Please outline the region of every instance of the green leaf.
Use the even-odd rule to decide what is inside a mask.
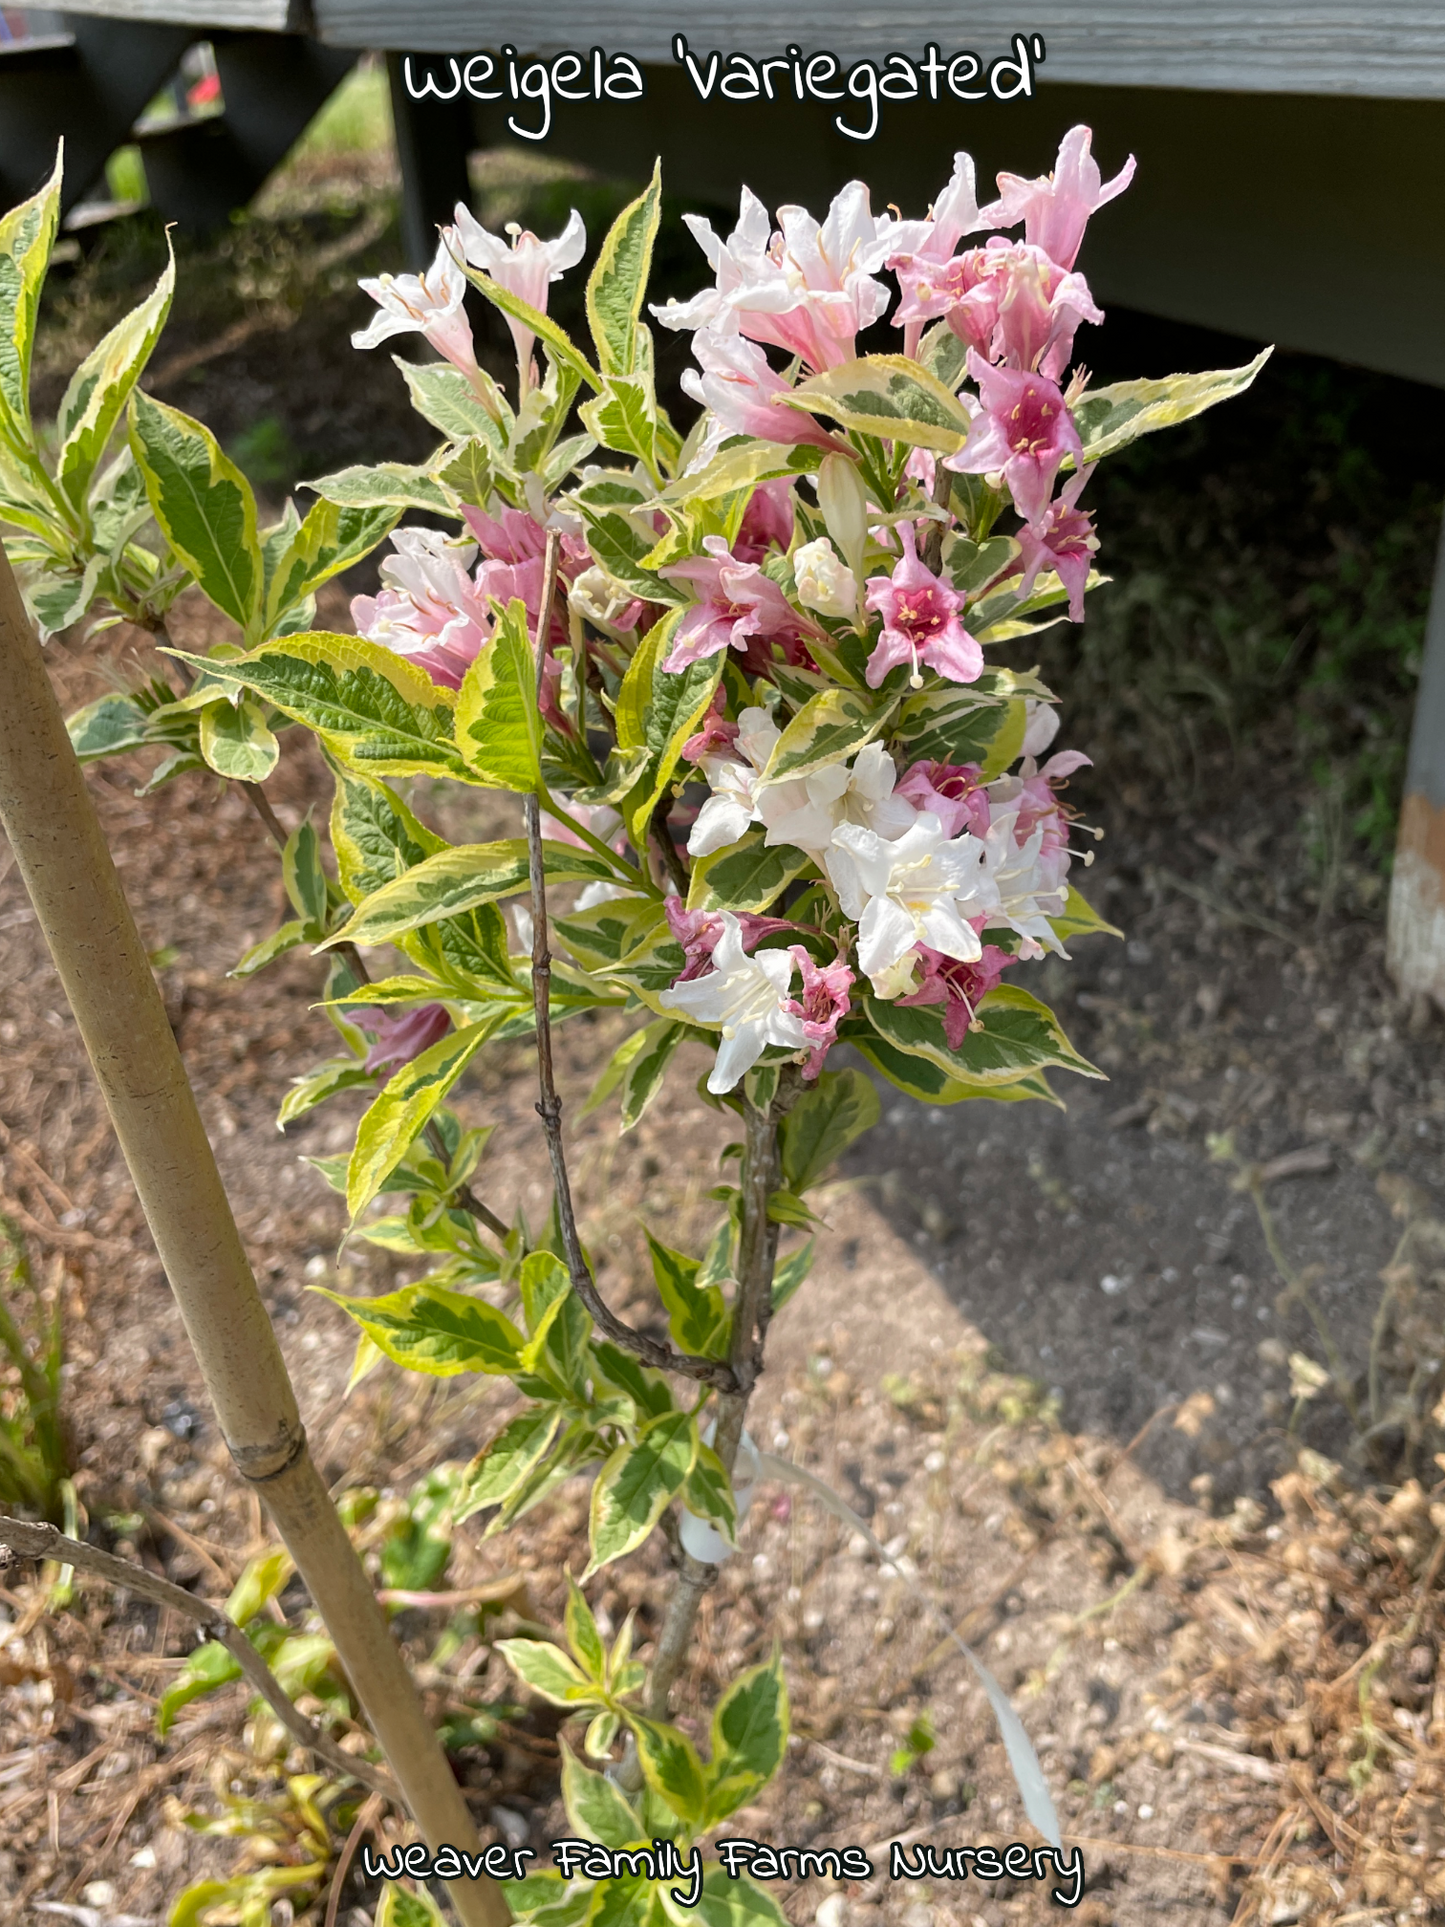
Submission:
[[[80,620],[94,600],[104,558],[92,554],[81,571],[48,569],[29,578],[25,590],[25,601],[41,633],[42,641],[61,632]]]
[[[311,927],[305,920],[293,919],[284,924],[270,936],[249,948],[227,974],[231,977],[243,980],[254,975],[307,940]]]
[[[266,602],[265,628],[273,632],[283,617],[326,582],[370,553],[393,530],[401,511],[393,505],[363,507],[341,506],[325,498],[315,503],[279,557],[269,579]]]
[[[568,1595],[564,1623],[569,1646],[579,1665],[586,1674],[600,1685],[605,1680],[606,1666],[605,1649],[592,1612],[580,1588],[568,1573]]]
[[[172,253],[154,291],[105,335],[72,375],[58,410],[55,429],[60,446],[56,461],[56,479],[72,503],[79,507],[84,503],[94,475],[137,380],[147,362],[168,317],[174,286],[174,258]]]
[[[414,1891],[409,1891],[387,1880],[376,1911],[374,1927],[446,1927],[447,1918],[424,1887],[420,1886]]]
[[[696,1459],[683,1490],[683,1501],[690,1512],[716,1527],[730,1546],[736,1547],[736,1506],[731,1479],[716,1452],[700,1440]]]
[[[646,750],[647,761],[622,809],[635,848],[645,848],[653,811],[673,783],[686,741],[695,733],[714,696],[724,666],[720,655],[695,662],[679,673],[667,672],[662,666],[680,614],[674,610],[653,627],[637,647],[618,695],[616,720],[620,750]]]
[[[806,1203],[794,1193],[784,1188],[779,1188],[769,1194],[767,1213],[769,1221],[782,1225],[804,1228],[821,1221]]]
[[[1010,1102],[1034,1099],[1047,1102],[1061,1109],[1065,1107],[1050,1089],[1043,1071],[1030,1072],[1012,1083],[991,1084],[950,1076],[932,1061],[897,1048],[876,1034],[850,1036],[850,1042],[895,1088],[924,1103],[939,1107],[976,1099]]]
[[[59,217],[62,170],[62,155],[58,150],[54,167],[44,187],[0,219],[0,423],[18,453],[33,445],[29,397],[30,369],[40,298]]]
[[[977,1007],[977,1027],[969,1030],[958,1052],[948,1048],[939,1006],[906,1006],[873,998],[865,1006],[870,1022],[881,1037],[898,1048],[929,1059],[951,1076],[982,1085],[1008,1085],[1032,1071],[1057,1065],[1097,1079],[1103,1075],[1074,1050],[1053,1013],[1027,991],[1005,983],[987,994]]]
[[[163,1739],[172,1727],[176,1714],[186,1705],[242,1677],[240,1664],[225,1646],[217,1641],[207,1641],[192,1652],[181,1672],[161,1697],[156,1716],[157,1735]]]
[[[146,714],[133,699],[120,695],[107,695],[84,706],[67,719],[67,730],[78,760],[84,763],[144,747],[148,742]]]
[[[495,1018],[451,1032],[396,1071],[360,1121],[348,1169],[347,1206],[354,1221],[383,1187],[429,1119],[495,1028]]]
[[[314,730],[335,758],[376,775],[436,775],[470,779],[470,772],[452,744],[452,691],[440,689],[420,670],[383,645],[359,637],[311,631],[267,642],[245,655],[225,659],[183,657],[225,682],[250,688],[290,718]]]
[[[485,786],[521,793],[535,792],[539,786],[542,722],[536,698],[536,666],[523,602],[513,599],[498,622],[492,640],[468,668],[456,703],[456,743],[477,781]]]
[[[659,161],[644,193],[622,210],[605,238],[586,287],[586,308],[599,368],[603,374],[631,373],[636,365],[636,333],[660,217],[661,175]]]
[[[814,414],[824,414],[859,433],[951,453],[958,451],[968,434],[972,420],[955,395],[923,367],[903,355],[881,355],[862,358],[810,377],[780,399]]]
[[[894,698],[879,699],[851,689],[829,688],[812,697],[789,722],[774,747],[762,776],[762,786],[806,777],[849,758],[884,730],[897,704]]]
[[[658,1019],[623,1040],[591,1092],[580,1114],[587,1115],[618,1089],[621,1093],[621,1129],[624,1134],[636,1125],[662,1087],[668,1064],[687,1032],[686,1027],[666,1018]]]
[[[456,505],[429,466],[414,467],[399,463],[384,463],[371,467],[354,466],[299,485],[346,510],[415,509],[443,516],[456,517]]]
[[[446,846],[444,840],[425,827],[395,793],[384,784],[334,765],[336,783],[330,825],[331,844],[337,859],[339,880],[347,896],[355,905]]]
[[[682,1819],[695,1825],[701,1821],[706,1807],[707,1789],[701,1761],[692,1743],[677,1727],[628,1714],[628,1724],[637,1742],[638,1756],[648,1786]]]
[[[631,1399],[639,1414],[649,1418],[659,1416],[672,1410],[672,1396],[666,1377],[644,1366],[631,1354],[624,1352],[609,1341],[598,1340],[591,1346],[595,1363],[609,1384],[626,1394]]]
[[[1049,919],[1052,929],[1062,942],[1073,937],[1092,934],[1103,934],[1122,939],[1123,933],[1104,919],[1073,886],[1068,885],[1065,909],[1061,916]]]
[[[550,353],[596,393],[602,387],[601,379],[560,326],[520,297],[503,288],[488,275],[470,266],[464,266],[467,278],[495,306],[511,319],[519,322],[544,343]]]
[[[704,1875],[703,1889],[696,1912],[702,1927],[788,1927],[787,1919],[775,1901],[744,1873],[732,1878],[720,1864],[712,1864]]]
[[[760,912],[767,910],[790,883],[811,866],[810,857],[788,845],[765,845],[763,828],[751,828],[740,841],[694,863],[688,898],[688,908]]]
[[[257,530],[255,501],[249,483],[203,424],[135,389],[129,405],[132,450],[144,476],[152,510],[168,541],[211,601],[249,634],[259,619],[263,586],[263,565]]]
[[[471,910],[429,926],[410,940],[409,946],[435,963],[444,976],[470,996],[523,993],[511,962],[507,925],[500,910],[493,904],[482,904]],[[525,1000],[530,1007],[530,984],[526,985]]]
[[[329,899],[327,878],[321,864],[319,839],[309,816],[288,837],[282,853],[282,879],[288,898],[299,916],[324,926],[328,910]]]
[[[410,363],[395,355],[393,360],[405,379],[413,408],[451,440],[461,442],[478,436],[501,451],[505,446],[498,420],[478,398],[466,374],[446,362]],[[490,390],[489,397],[497,411],[507,410],[499,389],[483,374]]]
[[[341,1091],[362,1086],[370,1087],[374,1081],[358,1058],[329,1060],[291,1083],[292,1087],[277,1113],[278,1128],[282,1128]],[[273,959],[270,955],[253,962],[253,952],[241,961],[249,964],[248,975]],[[272,955],[282,954],[278,948]]]
[[[624,1847],[644,1837],[641,1821],[620,1790],[610,1779],[585,1767],[565,1745],[562,1749],[562,1793],[568,1821],[580,1836],[609,1847]]]
[[[1085,393],[1071,410],[1084,448],[1084,461],[1091,463],[1123,447],[1144,434],[1185,421],[1224,400],[1248,389],[1274,350],[1266,347],[1250,363],[1238,368],[1122,382]]]
[[[524,837],[488,844],[445,847],[367,896],[349,924],[331,940],[370,945],[391,941],[413,929],[525,891],[528,883],[528,849]],[[549,883],[612,881],[615,873],[606,861],[588,849],[547,841],[543,845],[546,878]]]
[[[246,695],[238,703],[225,696],[201,709],[199,720],[199,747],[207,765],[219,775],[236,781],[259,783],[272,773],[279,758],[279,742],[267,723],[261,705]]]
[[[907,747],[910,761],[938,761],[959,764],[983,762],[991,746],[1010,720],[1009,703],[994,695],[980,695],[975,688],[942,684],[905,697],[899,711],[895,733]]]
[[[598,1696],[597,1688],[571,1657],[558,1646],[548,1641],[513,1638],[496,1642],[497,1648],[518,1677],[534,1691],[555,1704],[570,1705],[595,1702]]]
[[[606,1462],[593,1488],[590,1512],[591,1559],[583,1578],[640,1545],[650,1534],[665,1508],[682,1486],[692,1466],[698,1443],[695,1423],[689,1413],[668,1412],[644,1425],[635,1443],[619,1445]]]
[[[811,1270],[815,1253],[815,1242],[811,1239],[807,1244],[792,1252],[775,1265],[771,1297],[771,1308],[774,1315],[785,1305],[805,1280]]]
[[[825,451],[810,443],[789,448],[786,444],[748,439],[721,450],[702,470],[680,476],[665,489],[660,499],[666,503],[697,504],[752,490],[766,480],[816,471]]]
[[[226,1602],[225,1612],[237,1625],[245,1626],[261,1612],[268,1602],[283,1590],[295,1569],[292,1557],[286,1549],[277,1546],[250,1560],[237,1580]]]
[[[716,1286],[698,1287],[699,1262],[662,1244],[644,1226],[656,1285],[669,1317],[669,1327],[680,1349],[697,1356],[722,1356],[731,1322],[722,1293]]]
[[[784,1187],[799,1195],[820,1181],[849,1146],[877,1123],[881,1111],[876,1090],[865,1073],[854,1069],[823,1073],[812,1087],[805,1090],[778,1126]]]
[[[714,1710],[711,1729],[711,1758],[708,1771],[709,1793],[706,1824],[711,1827],[756,1796],[776,1772],[785,1752],[789,1728],[789,1707],[780,1654],[776,1648],[770,1661],[744,1672],[732,1685]]]
[[[349,1298],[318,1286],[312,1288],[345,1310],[388,1358],[407,1369],[439,1377],[474,1371],[498,1376],[515,1370],[523,1345],[522,1335],[507,1317],[484,1300],[422,1281],[376,1298]]]
[[[544,1460],[555,1438],[562,1414],[555,1404],[536,1404],[509,1421],[469,1466],[458,1488],[452,1516],[458,1525],[480,1510],[503,1503]]]
[[[494,485],[491,447],[479,437],[472,437],[451,451],[449,457],[437,471],[438,479],[463,503],[484,509],[490,500]]]

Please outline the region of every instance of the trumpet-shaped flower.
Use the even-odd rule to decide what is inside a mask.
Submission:
[[[376,597],[358,596],[352,600],[351,611],[357,633],[415,661],[436,682],[455,690],[491,635],[491,623],[485,594],[480,592],[467,571],[476,554],[475,544],[452,540],[439,531],[403,527],[392,534],[394,553],[380,563],[381,589]]]
[[[1009,953],[994,945],[984,944],[979,957],[973,962],[959,961],[925,945],[917,951],[921,974],[917,988],[896,1001],[909,1006],[942,1004],[945,1035],[949,1049],[958,1051],[975,1022],[977,1005],[987,993],[997,987],[1004,969],[1015,960]]]
[[[364,1061],[364,1069],[369,1072],[391,1072],[411,1062],[447,1034],[452,1024],[446,1009],[440,1003],[427,1003],[397,1011],[371,1007],[353,1011],[353,1019],[374,1038]]]
[[[463,308],[466,280],[444,237],[430,266],[422,276],[385,274],[361,279],[358,285],[377,303],[380,311],[366,329],[351,334],[352,347],[367,350],[401,333],[420,332],[434,348],[475,382],[479,376],[471,329]]]
[[[684,752],[703,771],[712,792],[698,813],[689,837],[688,852],[697,859],[738,841],[755,819],[760,778],[781,733],[763,708],[752,706],[742,711],[735,726],[718,720],[705,722],[704,730],[686,744]]]
[[[972,921],[997,908],[998,895],[990,874],[990,850],[985,843],[969,835],[950,840],[938,816],[923,812],[903,835],[891,841],[860,825],[844,824],[835,833],[829,868],[845,915],[858,921],[858,962],[876,986],[920,942],[966,963],[977,960],[982,947]]]
[[[508,240],[493,234],[480,224],[463,203],[456,204],[456,231],[468,262],[489,275],[493,281],[543,314],[547,311],[550,285],[581,260],[586,246],[585,225],[574,208],[562,233],[548,242],[510,222],[505,230]],[[525,324],[508,315],[506,319],[517,354],[519,370],[525,387],[536,335]]]
[[[901,275],[905,294],[894,317],[896,325],[907,325],[945,314],[953,333],[988,359],[1023,370],[1037,370],[1056,381],[1068,364],[1077,327],[1083,321],[1098,323],[1104,319],[1082,275],[1061,269],[1042,249],[996,236],[985,245],[941,264],[921,263]]]
[[[983,670],[983,655],[979,643],[964,628],[956,615],[965,600],[945,581],[928,569],[917,555],[912,523],[905,521],[898,525],[905,552],[889,577],[872,577],[867,583],[866,606],[883,617],[883,630],[867,664],[866,681],[875,689],[897,665],[911,663],[911,686],[922,686],[920,662],[927,664],[948,680],[961,683],[974,682]]]
[[[786,845],[803,850],[825,866],[835,833],[843,823],[857,823],[890,840],[904,834],[919,814],[912,804],[896,794],[896,766],[881,744],[869,744],[859,751],[851,766],[839,762],[805,776],[761,786],[754,796],[754,819],[767,825],[766,845]]]
[[[709,455],[727,434],[743,434],[788,445],[807,443],[831,449],[836,446],[831,436],[812,416],[780,399],[791,392],[791,384],[771,366],[761,346],[740,334],[723,332],[711,327],[698,329],[692,348],[700,368],[684,370],[679,382],[684,392],[712,413]]]
[[[798,546],[792,558],[798,599],[804,607],[826,616],[851,619],[856,615],[858,598],[857,582],[851,569],[841,560],[826,536]]]
[[[954,838],[966,831],[977,837],[985,836],[991,819],[989,792],[983,785],[981,766],[922,761],[913,765],[897,786],[897,794],[919,811],[930,811],[939,817],[947,836]]]
[[[1075,623],[1084,621],[1084,593],[1093,558],[1099,546],[1090,513],[1075,506],[1092,470],[1082,466],[1036,520],[1024,524],[1017,534],[1023,573],[1018,592],[1029,596],[1040,573],[1052,570],[1067,590],[1069,617]]]
[[[1068,956],[1047,919],[1062,916],[1067,901],[1063,873],[1068,867],[1067,850],[1044,851],[1045,825],[1039,822],[1024,840],[1016,837],[1017,819],[1012,811],[996,816],[986,839],[989,873],[997,901],[986,914],[986,927],[1005,927],[1014,930],[1022,940],[1018,954],[1022,960],[1037,959],[1047,949]]]
[[[721,1029],[717,1058],[706,1085],[715,1095],[730,1092],[770,1045],[797,1052],[811,1045],[805,1020],[788,1007],[795,962],[788,950],[772,949],[748,956],[737,916],[722,912],[723,929],[712,952],[712,970],[662,992],[658,1000],[665,1009],[676,1010],[693,1023]]]
[[[1060,466],[1067,455],[1081,461],[1082,443],[1058,385],[1040,374],[991,366],[970,349],[967,368],[979,387],[982,403],[962,450],[946,459],[945,466],[959,473],[1002,473],[1018,513],[1029,523],[1038,520],[1046,510]]]
[[[715,535],[703,538],[706,554],[664,566],[658,573],[668,580],[686,584],[699,599],[685,612],[677,628],[663,669],[675,673],[728,647],[747,653],[753,639],[796,645],[809,631],[809,625],[790,605],[780,589],[755,562],[743,562],[732,554],[724,537]]]
[[[1090,214],[1127,189],[1136,168],[1132,154],[1118,174],[1106,185],[1090,152],[1092,135],[1090,128],[1078,124],[1063,137],[1052,173],[1029,181],[1006,172],[998,176],[999,200],[992,211],[999,226],[1012,226],[1023,219],[1026,240],[1044,251],[1066,271],[1074,266]]]
[[[803,1070],[805,1080],[814,1081],[820,1073],[829,1050],[837,1040],[837,1026],[851,1007],[850,991],[856,977],[853,972],[841,959],[820,967],[803,945],[792,945],[789,952],[800,970],[802,981],[802,998],[788,1000],[784,1008],[801,1019],[811,1048]]]
[[[708,970],[716,946],[724,931],[724,912],[686,909],[679,897],[667,897],[664,906],[671,933],[684,950],[686,964],[676,983],[691,981]],[[765,936],[790,930],[794,927],[785,919],[769,917],[753,913],[735,912],[743,949],[750,953]]]
[[[791,478],[783,477],[758,485],[752,492],[732,546],[733,552],[739,560],[761,564],[774,548],[785,553],[792,541],[795,519]]]

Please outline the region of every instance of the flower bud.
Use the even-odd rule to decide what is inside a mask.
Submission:
[[[824,457],[817,474],[816,485],[818,498],[829,534],[856,577],[861,574],[863,553],[869,526],[865,489],[856,464],[845,455],[831,454]]]
[[[854,618],[857,610],[857,582],[853,571],[840,560],[830,542],[822,537],[799,547],[792,556],[798,598],[804,607],[826,616]]]

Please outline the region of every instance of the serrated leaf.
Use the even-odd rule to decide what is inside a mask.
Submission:
[[[342,508],[354,510],[411,509],[456,518],[456,505],[429,465],[416,467],[390,461],[373,467],[353,466],[313,481],[304,482],[299,485]]]
[[[219,775],[235,781],[259,783],[272,773],[279,758],[279,742],[267,723],[262,706],[247,695],[237,703],[226,696],[205,706],[199,713],[199,747],[207,765]]]
[[[168,252],[168,263],[151,294],[111,329],[74,372],[60,404],[54,430],[61,444],[56,460],[56,479],[71,502],[79,508],[85,501],[93,477],[138,378],[148,360],[168,317],[174,286],[174,256]]]
[[[522,892],[528,885],[528,850],[525,838],[513,838],[490,844],[451,846],[438,851],[366,897],[349,924],[331,940],[371,945],[392,941],[410,930]],[[545,840],[542,847],[548,883],[612,881],[615,873],[604,859],[587,849]]]
[[[491,641],[470,666],[458,694],[455,725],[457,746],[476,780],[484,786],[522,793],[535,792],[539,786],[542,721],[536,700],[536,668],[524,604],[514,598],[497,624]]]
[[[310,925],[302,919],[293,919],[284,924],[276,931],[247,950],[227,974],[231,977],[243,980],[252,976],[307,940]]]
[[[495,306],[511,319],[519,322],[545,344],[550,354],[566,366],[577,380],[585,383],[595,392],[601,388],[601,378],[559,325],[520,297],[503,288],[488,275],[466,264],[461,264],[468,280]]]
[[[608,1777],[586,1768],[565,1745],[562,1749],[562,1793],[568,1821],[581,1837],[615,1848],[624,1847],[644,1837],[641,1821],[618,1787]]]
[[[788,845],[766,845],[762,828],[752,828],[736,843],[694,863],[687,904],[689,909],[726,909],[736,911],[763,912],[773,904],[787,886],[811,866],[810,857]]]
[[[784,1187],[799,1195],[819,1182],[848,1147],[879,1121],[880,1107],[876,1090],[866,1074],[855,1069],[823,1073],[814,1085],[804,1091],[778,1126]]]
[[[1007,700],[953,685],[939,685],[905,697],[898,714],[894,733],[907,747],[909,761],[933,761],[960,764],[983,762],[996,738],[1010,720]]]
[[[251,632],[259,618],[263,588],[263,565],[257,531],[256,506],[250,484],[203,424],[136,389],[131,394],[129,408],[132,449],[145,481],[152,512],[170,544],[209,599],[244,630]]]
[[[1053,1013],[1029,992],[1005,983],[987,994],[976,1008],[976,1027],[969,1030],[957,1052],[948,1047],[939,1006],[906,1006],[873,998],[866,1001],[867,1015],[877,1033],[896,1048],[929,1059],[952,1077],[983,1085],[1009,1085],[1031,1072],[1056,1065],[1096,1079],[1104,1075],[1074,1050]]]
[[[666,503],[688,504],[701,503],[744,492],[749,493],[764,481],[816,471],[825,451],[811,442],[789,447],[785,444],[747,439],[731,447],[725,447],[702,469],[676,478],[658,499]]]
[[[447,1035],[395,1072],[360,1121],[348,1169],[347,1206],[353,1222],[384,1186],[385,1180],[403,1159],[435,1108],[441,1103],[496,1027],[496,1019],[475,1023]]]
[[[1009,1084],[989,1084],[950,1076],[933,1061],[905,1052],[875,1033],[851,1035],[850,1042],[894,1087],[921,1102],[938,1107],[966,1101],[985,1099],[1003,1102],[1039,1100],[1063,1109],[1063,1104],[1051,1090],[1042,1071],[1030,1073]]]
[[[555,1439],[562,1415],[555,1404],[536,1404],[509,1421],[472,1462],[458,1487],[452,1516],[458,1525],[484,1508],[502,1504],[545,1459]]]
[[[665,1246],[644,1226],[656,1287],[667,1311],[671,1333],[681,1350],[696,1356],[721,1356],[730,1326],[730,1318],[722,1293],[716,1286],[698,1286],[699,1261]]]
[[[701,1821],[706,1805],[706,1783],[700,1759],[690,1740],[676,1727],[629,1713],[628,1724],[637,1743],[638,1758],[648,1785],[681,1818],[695,1825]]]
[[[523,1346],[522,1335],[508,1318],[485,1300],[423,1282],[374,1298],[350,1298],[318,1286],[312,1288],[345,1310],[390,1360],[410,1370],[441,1377],[470,1371],[496,1375],[514,1371]]]
[[[486,508],[493,490],[494,479],[489,445],[478,437],[472,437],[452,450],[449,457],[436,471],[438,480],[463,503],[480,508]]]
[[[635,848],[645,849],[653,812],[674,781],[685,743],[696,731],[713,698],[724,666],[720,655],[694,663],[676,674],[662,668],[680,613],[674,610],[657,623],[639,643],[619,691],[616,720],[620,750],[646,750],[647,761],[622,809]]]
[[[594,1361],[608,1383],[630,1398],[639,1414],[645,1418],[658,1416],[671,1410],[673,1403],[667,1380],[662,1374],[645,1367],[632,1355],[604,1340],[597,1340],[592,1347]]]
[[[49,262],[60,211],[62,158],[59,150],[47,184],[0,219],[0,420],[18,454],[32,443],[29,391],[31,361],[41,292]]]
[[[850,689],[829,688],[812,697],[788,723],[774,747],[764,771],[760,787],[805,777],[849,758],[884,731],[897,704],[890,698],[878,699]]]
[[[719,1701],[712,1718],[707,1825],[713,1826],[753,1798],[771,1779],[784,1758],[789,1728],[789,1702],[778,1650],[769,1661],[742,1674]]]
[[[314,730],[335,758],[375,775],[435,775],[470,780],[470,771],[452,743],[453,691],[439,689],[424,673],[384,646],[360,637],[324,632],[310,632],[270,641],[244,655],[227,659],[184,657],[224,682],[252,689],[288,717]]]
[[[660,218],[661,174],[659,162],[645,191],[620,212],[604,240],[586,287],[586,307],[599,369],[603,374],[631,373],[636,365],[636,334]]]
[[[596,1701],[597,1693],[593,1684],[572,1658],[558,1646],[548,1641],[517,1638],[496,1641],[496,1646],[512,1669],[527,1686],[554,1704],[573,1705]]]
[[[950,453],[958,451],[969,433],[972,419],[954,394],[920,364],[900,354],[864,357],[812,376],[778,399],[808,412],[826,416],[857,432]]]
[[[81,619],[94,600],[104,558],[92,554],[80,571],[48,569],[29,578],[25,586],[25,600],[44,641],[68,628]]]
[[[663,1510],[681,1488],[692,1466],[697,1446],[696,1427],[690,1413],[670,1412],[646,1423],[634,1444],[620,1444],[608,1459],[594,1485],[590,1510],[591,1559],[584,1577],[636,1548],[649,1536]]]
[[[1083,445],[1085,462],[1091,463],[1120,449],[1146,433],[1184,422],[1222,401],[1247,390],[1274,351],[1267,346],[1247,365],[1237,368],[1128,381],[1085,392],[1071,411]]]

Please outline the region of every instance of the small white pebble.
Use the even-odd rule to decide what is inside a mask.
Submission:
[[[1154,1815],[1154,1809],[1152,1805],[1146,1804],[1141,1804],[1138,1809],[1138,1818],[1142,1820],[1150,1820]]]
[[[1122,1293],[1126,1288],[1126,1281],[1115,1274],[1107,1274],[1100,1279],[1100,1288],[1106,1295],[1113,1296]]]
[[[148,1845],[137,1850],[130,1858],[130,1864],[135,1867],[147,1870],[153,1870],[157,1864],[157,1858],[154,1848]]]
[[[927,1455],[923,1462],[924,1471],[935,1474],[944,1469],[947,1463],[946,1456],[942,1451],[934,1450]]]
[[[755,1572],[762,1576],[766,1576],[770,1570],[770,1562],[765,1554],[759,1553],[754,1556],[752,1561]]]
[[[116,1895],[116,1888],[111,1882],[103,1880],[89,1882],[82,1890],[82,1897],[87,1905],[99,1909],[108,1909],[114,1906]]]
[[[841,1893],[834,1893],[827,1896],[818,1907],[814,1917],[818,1927],[843,1927],[847,1908],[846,1897]]]
[[[327,1259],[322,1254],[317,1254],[308,1259],[304,1267],[304,1276],[309,1279],[316,1279],[326,1275],[329,1268]]]

